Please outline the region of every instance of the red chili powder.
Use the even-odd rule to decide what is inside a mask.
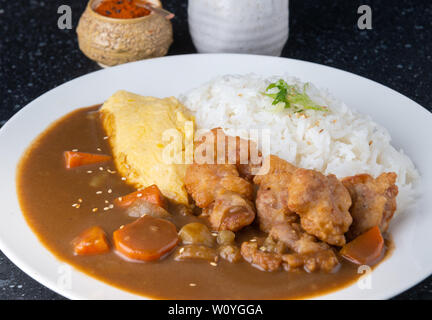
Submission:
[[[150,14],[150,11],[145,8],[137,6],[135,2],[144,3],[144,1],[128,0],[102,0],[99,4],[94,10],[96,12],[104,16],[113,18],[124,19],[128,19],[142,17]]]

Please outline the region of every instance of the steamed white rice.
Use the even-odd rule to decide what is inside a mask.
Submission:
[[[300,167],[318,170],[326,174],[332,173],[340,178],[361,173],[369,173],[375,177],[384,172],[392,171],[398,173],[397,184],[399,188],[398,205],[398,212],[403,211],[415,198],[415,185],[419,175],[412,161],[402,150],[396,150],[391,144],[391,138],[387,130],[374,122],[367,116],[359,113],[337,100],[324,90],[320,90],[311,84],[307,86],[306,92],[314,102],[329,108],[329,112],[308,111],[302,116],[287,109],[283,110],[272,105],[273,99],[262,94],[269,84],[282,78],[289,84],[303,88],[304,84],[297,79],[285,76],[279,77],[265,78],[250,74],[251,75],[230,75],[219,77],[181,96],[181,101],[195,114],[197,127],[203,129],[222,127],[227,134],[251,138],[244,130],[257,129],[270,129],[270,152]]]

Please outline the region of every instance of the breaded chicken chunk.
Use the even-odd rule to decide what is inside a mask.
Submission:
[[[264,160],[261,171],[254,177],[254,181],[259,187],[256,200],[258,219],[261,230],[270,234],[262,246],[258,250],[256,245],[249,243],[242,246],[242,253],[246,260],[262,269],[270,271],[276,269],[281,265],[288,271],[297,270],[302,268],[309,272],[321,271],[330,272],[339,263],[334,252],[326,243],[319,241],[313,236],[306,233],[299,224],[299,216],[288,206],[290,195],[289,188],[293,175],[297,168],[286,161],[275,156],[271,155]]]
[[[262,155],[258,148],[257,144],[253,141],[226,135],[221,128],[214,128],[200,137],[199,141],[196,144],[196,149],[200,152],[195,152],[195,156],[201,156],[207,160],[213,160],[212,163],[223,164],[235,164],[241,177],[249,181],[251,181],[253,177],[260,169],[262,160]],[[199,159],[195,158],[197,163],[204,163]]]
[[[219,230],[224,230],[237,231],[246,226],[250,225],[255,218],[255,208],[252,201],[238,193],[221,189],[220,192],[211,205],[204,209],[203,213],[208,215],[210,222],[214,229]]]
[[[352,205],[350,211],[353,221],[347,235],[350,240],[354,238],[375,226],[379,226],[381,232],[385,232],[388,228],[390,222],[396,210],[396,197],[398,194],[398,188],[395,184],[397,176],[395,172],[381,174],[375,179],[368,174],[361,174],[344,178],[342,182],[349,192],[352,199]]]
[[[252,202],[253,190],[252,184],[240,177],[235,165],[213,164],[193,164],[188,166],[185,177],[185,184],[188,192],[194,200],[197,206],[204,209],[203,213],[208,216],[213,229],[218,230],[227,230],[236,231],[252,223],[255,217],[255,209]]]
[[[281,266],[287,271],[295,271],[303,269],[308,272],[315,272],[319,271],[326,272],[331,272],[339,263],[335,253],[331,247],[325,243],[318,240],[315,237],[308,234],[302,229],[299,223],[294,222],[290,223],[286,222],[275,225],[271,230],[269,235],[263,243],[256,241],[246,241],[241,244],[241,253],[244,259],[259,269],[267,271],[277,271]]]
[[[308,272],[317,272],[315,271],[331,272],[339,263],[336,255],[329,245],[323,242],[319,241],[313,236],[305,232],[301,227],[299,223],[287,223],[275,225],[270,232],[270,237],[275,241],[279,241],[286,245],[294,253],[284,254],[282,256],[283,264],[286,270],[295,270],[302,268]]]
[[[197,206],[203,209],[203,214],[208,216],[213,229],[218,230],[225,230],[236,231],[252,223],[255,218],[255,208],[252,202],[253,192],[253,186],[245,177],[241,177],[239,173],[239,164],[235,160],[229,161],[227,157],[230,153],[226,150],[218,154],[216,132],[212,131],[201,142],[197,144],[197,147],[204,151],[203,158],[207,155],[207,160],[213,163],[199,163],[195,153],[195,162],[187,167],[185,178],[185,183],[186,189],[194,200]],[[226,136],[222,133],[223,139],[234,138]],[[217,161],[219,156],[223,158]]]
[[[332,245],[343,246],[346,242],[344,234],[347,232],[352,222],[352,218],[348,210],[351,205],[351,198],[349,192],[339,180],[332,174],[326,176],[317,171],[298,168],[294,171],[291,181],[288,187],[289,193],[288,208],[299,215],[301,220],[301,226],[310,234],[315,236],[319,239]]]
[[[262,172],[267,171],[266,175],[260,173],[254,177],[254,183],[259,186],[256,199],[256,204],[258,215],[258,222],[262,231],[269,232],[274,225],[279,223],[292,221],[297,219],[297,215],[288,208],[288,199],[289,197],[288,186],[291,180],[292,174],[296,168],[288,162],[273,155],[270,155],[263,161]]]
[[[254,241],[244,241],[241,246],[241,253],[244,259],[255,267],[261,270],[271,272],[279,270],[281,266],[282,260],[282,255],[272,252],[267,252],[259,249],[258,243]]]
[[[252,184],[240,177],[237,169],[235,165],[227,164],[197,164],[195,163],[187,167],[185,178],[185,183],[187,191],[192,197],[198,207],[205,208],[212,204],[221,192],[222,191],[231,191],[240,195],[248,199],[252,199],[253,189]]]

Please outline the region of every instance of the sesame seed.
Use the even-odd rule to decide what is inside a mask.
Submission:
[[[183,246],[181,249],[180,247],[179,253],[182,253],[183,252],[185,248]]]
[[[217,266],[217,263],[213,262],[210,262],[210,265],[215,266]]]
[[[79,204],[76,203],[72,204],[72,207],[77,207],[78,205]]]
[[[107,204],[110,202],[107,200],[103,201]]]
[[[127,179],[124,177],[122,177],[121,180],[125,181]]]
[[[124,227],[124,225],[122,225],[118,228],[121,229],[125,228]]]
[[[97,209],[96,207],[92,209],[92,212],[94,212],[98,211],[98,207]]]
[[[109,138],[108,136],[104,136],[103,139],[105,140]]]
[[[122,201],[122,197],[118,197],[118,201]]]
[[[104,207],[103,210],[105,211],[109,210],[109,207]]]
[[[89,173],[89,174],[93,172],[94,171],[88,170],[87,173]]]
[[[101,148],[97,148],[97,151],[102,151]]]
[[[194,287],[198,285],[194,283],[190,283],[189,286]]]
[[[107,193],[108,191],[108,193],[112,193],[112,189],[108,189]]]
[[[112,205],[111,203],[108,207],[111,209],[115,208],[114,207],[113,203]]]
[[[79,150],[77,149],[72,149],[73,152],[77,152]]]
[[[102,171],[105,169],[103,167],[99,167],[99,170]]]
[[[142,197],[142,193],[138,193],[137,196],[138,197]]]
[[[100,191],[96,191],[96,194],[102,194],[104,192]]]
[[[254,238],[249,241],[251,242],[256,242],[257,240],[258,239]]]
[[[83,201],[80,197],[78,200],[79,203],[82,203]]]

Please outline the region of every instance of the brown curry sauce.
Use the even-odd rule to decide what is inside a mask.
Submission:
[[[248,262],[232,263],[220,259],[216,267],[204,261],[176,261],[169,255],[162,260],[154,262],[132,262],[123,258],[112,249],[109,253],[91,256],[80,256],[74,255],[72,240],[84,230],[94,226],[100,226],[107,234],[112,246],[112,233],[120,227],[137,219],[129,217],[123,209],[111,205],[116,198],[134,191],[117,173],[113,162],[66,170],[64,166],[63,151],[77,149],[84,152],[111,154],[110,147],[99,119],[98,106],[75,110],[52,125],[34,141],[20,162],[17,178],[17,191],[22,211],[28,223],[43,244],[58,258],[91,276],[116,287],[151,298],[164,299],[293,299],[309,297],[326,293],[348,286],[357,280],[361,275],[357,272],[358,266],[339,257],[340,267],[334,273],[278,272],[264,272],[252,267]],[[192,222],[203,222],[199,217],[182,215],[175,205],[171,205],[169,210],[174,216],[173,220],[178,230],[185,224]],[[252,227],[248,227],[235,238],[241,239],[260,234]],[[386,248],[390,244],[386,240]]]

